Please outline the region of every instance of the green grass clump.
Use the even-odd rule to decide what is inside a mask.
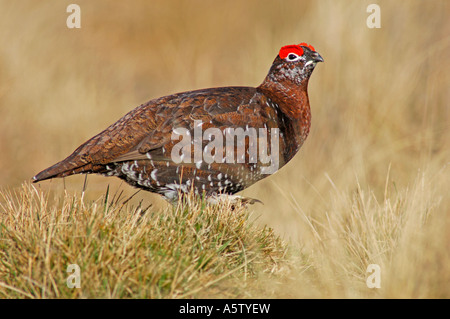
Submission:
[[[249,221],[250,214],[245,207],[225,202],[218,205],[208,205],[201,198],[189,197],[174,206],[161,211],[155,211],[141,204],[133,207],[115,198],[109,199],[109,191],[99,200],[88,203],[80,196],[66,193],[59,201],[51,202],[48,195],[25,183],[20,191],[2,191],[0,199],[0,297],[5,298],[157,298],[214,297],[214,292],[219,290],[222,296],[236,297],[244,295],[240,288],[247,279],[254,278],[260,273],[274,273],[284,261],[287,246],[268,227],[261,228]],[[77,264],[80,268],[80,278],[81,288],[68,288],[67,281],[72,272],[66,272],[69,264]]]

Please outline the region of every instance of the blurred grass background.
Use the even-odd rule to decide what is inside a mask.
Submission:
[[[384,278],[398,279],[380,294],[386,297],[449,296],[450,268],[449,246],[450,174],[450,94],[449,90],[450,2],[444,0],[376,1],[381,6],[381,29],[368,29],[366,7],[375,1],[344,0],[292,1],[143,1],[123,2],[78,0],[81,10],[81,29],[67,29],[66,24],[68,1],[0,1],[0,187],[16,188],[43,169],[66,157],[80,144],[105,128],[133,108],[150,99],[182,91],[217,86],[257,86],[263,80],[280,47],[287,44],[306,42],[312,44],[326,61],[314,70],[309,86],[312,120],[311,133],[298,155],[279,172],[244,191],[243,195],[261,199],[265,204],[252,206],[259,216],[258,222],[273,227],[278,234],[310,253],[322,247],[325,260],[314,260],[321,270],[311,276],[327,278],[335,283],[331,287],[326,280],[316,292],[293,287],[287,296],[355,296],[354,287],[348,289],[331,274],[334,268],[325,266],[333,260],[346,261],[337,257],[340,250],[333,246],[343,233],[332,227],[338,225],[351,227],[353,218],[369,218],[359,234],[375,232],[377,227],[394,232],[397,225],[403,229],[396,247],[381,269],[390,269]],[[121,187],[130,195],[136,191],[113,178],[89,176],[86,198],[96,199],[104,193],[108,184],[114,189]],[[81,190],[85,177],[76,176],[64,179],[40,183],[40,188],[61,194],[64,187],[73,193]],[[167,204],[158,196],[141,192],[134,198],[162,207]],[[420,218],[420,233],[414,233],[415,226],[404,226],[405,215]],[[383,211],[391,217],[400,216],[401,221],[383,219]],[[372,223],[369,219],[372,214],[381,217]],[[422,219],[431,216],[425,227]],[[367,262],[377,258],[368,254]],[[346,265],[344,274],[352,273]]]

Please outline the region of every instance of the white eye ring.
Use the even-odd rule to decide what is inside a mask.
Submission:
[[[289,53],[286,58],[286,60],[291,61],[296,61],[300,59],[300,56],[296,55],[298,54],[293,53]]]

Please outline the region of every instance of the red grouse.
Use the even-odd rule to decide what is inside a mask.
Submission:
[[[280,168],[293,158],[308,136],[311,117],[307,88],[308,82],[317,62],[323,62],[322,58],[310,44],[302,43],[298,45],[289,45],[281,48],[262,84],[257,87],[233,87],[213,88],[180,93],[152,100],[134,109],[109,127],[80,146],[64,160],[39,173],[33,178],[34,182],[77,174],[97,173],[107,176],[117,176],[133,186],[163,195],[167,200],[174,201],[182,194],[190,191],[210,197],[222,194],[231,195],[246,188]]]

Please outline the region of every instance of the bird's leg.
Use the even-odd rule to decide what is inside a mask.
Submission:
[[[207,203],[215,205],[228,202],[233,206],[234,206],[240,203],[241,204],[245,206],[250,205],[248,204],[252,205],[255,203],[259,203],[263,204],[263,202],[257,199],[246,197],[245,197],[238,195],[220,194],[216,194],[207,198]]]

